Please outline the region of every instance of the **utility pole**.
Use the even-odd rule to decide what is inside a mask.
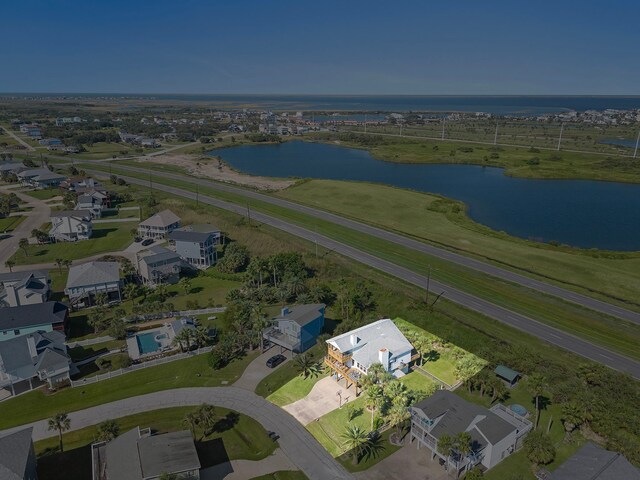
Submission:
[[[196,182],[196,202],[197,208],[199,205],[199,186]]]
[[[365,113],[364,120],[364,132],[366,135],[367,131],[367,117]]]
[[[149,174],[149,187],[152,192],[153,189],[152,178],[151,171],[151,170],[150,167],[148,172]]]
[[[640,130],[639,130],[637,139],[636,140],[635,148],[633,158],[635,159],[637,155],[638,151],[638,149],[640,142]]]
[[[316,260],[318,257],[318,249],[317,232],[317,225],[315,225],[314,228],[315,234],[314,238],[315,248],[315,252]]]
[[[250,211],[249,204],[247,201],[247,213],[249,226],[251,226],[251,216]]]
[[[442,129],[441,140],[444,140],[445,138],[445,129],[446,117],[443,117]]]
[[[400,136],[402,136],[402,123],[400,123]]]
[[[561,147],[562,136],[563,134],[564,123],[561,123],[561,127],[558,141],[557,150],[559,151]]]
[[[428,306],[429,298],[430,283],[431,271],[431,265],[428,265],[427,284],[426,290],[426,294],[425,301]]]
[[[496,121],[496,125],[494,139],[494,145],[498,144],[497,143],[498,133],[498,121]]]

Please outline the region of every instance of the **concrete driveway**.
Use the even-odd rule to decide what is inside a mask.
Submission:
[[[298,420],[301,424],[306,425],[328,413],[340,407],[340,397],[337,392],[340,392],[342,399],[342,405],[356,398],[355,391],[355,386],[345,390],[344,384],[339,384],[331,377],[327,377],[318,381],[307,396],[302,399],[282,407],[285,410]]]
[[[274,454],[260,461],[238,460],[233,460],[204,469],[200,473],[200,480],[245,480],[270,474],[277,471],[288,471],[297,470],[297,468],[284,454],[281,449],[277,449]]]
[[[276,346],[269,349],[254,360],[248,365],[243,374],[233,385],[233,386],[254,392],[258,384],[267,376],[286,363],[291,359],[291,352],[287,351],[283,351],[282,354],[288,359],[276,368],[270,368],[266,366],[267,360],[273,356],[281,353],[280,348]]]
[[[410,444],[405,446],[390,456],[365,471],[357,473],[354,476],[359,479],[374,480],[450,480],[454,477],[449,477],[443,467],[439,465],[437,459],[432,461],[429,450],[424,447],[418,450],[415,444]]]

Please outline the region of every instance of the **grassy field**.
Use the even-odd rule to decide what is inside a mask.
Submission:
[[[263,476],[255,477],[250,480],[307,480],[308,477],[300,471],[278,471]]]
[[[127,247],[134,240],[130,232],[135,224],[128,222],[114,222],[116,223],[97,224],[93,225],[93,234],[90,239],[71,243],[63,242],[52,244],[32,245],[27,248],[27,254],[22,250],[17,250],[12,258],[19,265],[45,263],[52,263],[58,258],[74,260],[84,258],[103,253],[119,251]]]
[[[224,382],[231,383],[239,378],[249,362],[257,356],[257,351],[234,361],[223,369],[213,370],[207,363],[208,355],[204,354],[154,367],[150,367],[111,379],[80,387],[64,389],[56,393],[48,395],[41,389],[5,401],[2,405],[3,411],[11,411],[11,416],[3,415],[0,419],[0,430],[49,417],[59,412],[69,412],[121,399],[162,390],[185,387],[200,386],[222,386]]]
[[[86,359],[99,354],[124,347],[127,343],[123,340],[114,340],[106,342],[100,343],[88,346],[79,346],[69,349],[69,354],[74,362]]]
[[[343,243],[355,246],[362,250],[426,276],[430,269],[434,278],[490,301],[581,337],[634,358],[640,358],[640,351],[636,348],[640,338],[640,327],[634,324],[626,323],[599,313],[564,302],[559,299],[485,275],[380,239],[370,236],[284,208],[253,200],[251,204],[251,208],[318,231]],[[219,191],[200,186],[200,194],[207,195],[242,204],[246,203],[242,196]],[[193,191],[195,187],[185,177],[185,181],[170,180],[159,177],[155,177],[155,184],[166,184]],[[127,172],[124,174],[136,177],[140,175]]]
[[[289,404],[306,397],[318,381],[327,376],[327,373],[316,376],[304,378],[303,376],[298,375],[271,394],[266,399],[278,406],[283,406]]]
[[[10,232],[14,230],[26,217],[22,215],[14,216],[0,218],[0,232]]]
[[[263,427],[257,422],[249,417],[227,409],[216,407],[216,413],[218,420],[210,434],[205,436],[198,430],[196,438],[196,448],[203,469],[231,460],[242,460],[258,461],[272,454],[278,445],[267,436]],[[38,472],[40,477],[48,479],[83,480],[90,476],[90,446],[95,440],[97,427],[93,426],[63,434],[63,439],[65,450],[63,454],[58,453],[58,436],[49,439],[36,442],[35,447],[38,457]],[[184,430],[183,419],[194,407],[177,407],[146,412],[117,419],[122,434],[136,427],[144,428],[150,427],[155,434]],[[88,455],[88,460],[82,457]]]
[[[34,190],[29,189],[25,189],[19,190],[28,195],[41,200],[45,200],[45,201],[58,196],[62,196],[63,194],[59,189],[55,188],[48,189]]]

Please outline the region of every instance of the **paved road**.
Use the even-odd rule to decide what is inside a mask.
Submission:
[[[1,127],[5,132],[15,140],[25,147],[30,151],[35,151],[35,148],[31,145],[29,144],[17,135],[12,131],[4,127]]]
[[[159,409],[173,407],[198,405],[206,403],[234,410],[253,418],[261,424],[266,430],[273,431],[280,435],[279,446],[287,457],[312,480],[343,479],[354,479],[351,475],[333,458],[301,424],[283,410],[250,391],[232,387],[185,388],[162,391],[125,399],[70,413],[71,431],[94,425],[102,421]],[[47,419],[5,431],[5,433],[32,426],[34,441],[56,436],[57,432],[47,430]]]
[[[280,347],[272,347],[260,355],[250,363],[244,371],[241,377],[233,383],[234,387],[240,388],[254,392],[259,383],[266,377],[277,369],[280,368],[291,359],[291,351],[286,351],[281,353],[287,358],[287,360],[275,368],[270,368],[266,366],[266,361],[273,356],[280,353]]]
[[[0,240],[0,271],[9,271],[4,266],[6,260],[12,256],[18,249],[18,245],[21,238],[29,238],[32,230],[36,228],[40,228],[43,224],[49,222],[51,210],[49,206],[43,201],[6,187],[0,187],[0,193],[14,193],[29,206],[33,208],[31,211],[22,213],[27,217],[17,227],[14,231],[10,233],[11,237]]]
[[[640,380],[640,362],[631,359],[589,342],[564,331],[552,327],[526,316],[496,305],[490,302],[432,279],[431,286],[434,293],[446,292],[447,299],[508,325],[530,334],[550,343],[614,369],[629,373]],[[265,214],[253,211],[251,215],[253,220],[266,224],[288,233],[318,244],[323,247],[372,267],[422,288],[426,285],[426,277],[408,269],[397,265],[299,226]],[[247,214],[246,207],[199,194],[199,201],[243,216]],[[196,193],[174,187],[163,185],[163,191],[176,195],[195,200]],[[146,180],[119,175],[132,184],[146,185]],[[105,172],[90,172],[99,175]]]
[[[364,233],[474,270],[557,297],[570,302],[631,322],[640,324],[640,313],[636,312],[560,287],[478,260],[440,248],[391,232],[320,210],[245,189],[187,176],[162,172],[153,172],[157,176],[196,183],[206,187],[236,194],[296,211]],[[149,170],[133,167],[118,165],[121,169],[147,174]]]

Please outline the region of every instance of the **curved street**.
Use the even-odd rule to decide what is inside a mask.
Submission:
[[[183,388],[157,392],[125,399],[70,413],[71,431],[94,425],[102,421],[165,408],[187,406],[195,406],[205,403],[234,410],[255,419],[267,430],[276,432],[280,437],[278,443],[284,454],[311,480],[346,479],[353,478],[315,439],[302,425],[286,412],[263,398],[245,389],[230,386],[224,387]],[[57,432],[47,430],[47,419],[2,432],[7,433],[29,427],[33,427],[33,441],[57,436]]]

